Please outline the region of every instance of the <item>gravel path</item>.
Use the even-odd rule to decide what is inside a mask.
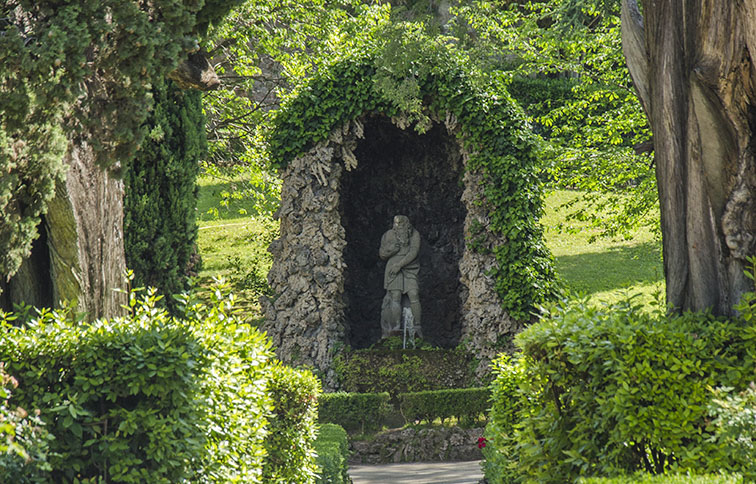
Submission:
[[[355,484],[477,484],[483,477],[479,461],[469,461],[467,462],[438,462],[371,465],[350,465],[349,474]]]

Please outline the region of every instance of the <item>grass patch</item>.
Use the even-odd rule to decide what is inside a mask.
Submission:
[[[581,192],[556,190],[549,193],[545,200],[545,214],[542,221],[545,231],[546,243],[556,258],[556,270],[572,294],[582,293],[588,296],[590,304],[614,303],[631,295],[638,295],[636,301],[644,306],[657,300],[659,294],[664,295],[664,280],[661,253],[661,242],[646,226],[638,230],[630,240],[599,238],[592,242],[588,241],[598,233],[588,222],[565,221],[567,210],[558,208],[578,198]],[[580,208],[583,202],[577,202],[576,208]]]
[[[196,294],[201,299],[206,299],[214,278],[222,278],[229,282],[236,296],[238,306],[245,314],[248,320],[259,320],[262,316],[259,301],[260,296],[268,293],[267,274],[272,264],[272,256],[267,250],[269,245],[278,235],[278,222],[273,219],[271,214],[260,213],[254,200],[234,197],[239,184],[244,182],[238,178],[220,179],[216,177],[203,176],[198,179],[199,192],[198,203],[198,246],[202,259],[202,268],[195,283]]]

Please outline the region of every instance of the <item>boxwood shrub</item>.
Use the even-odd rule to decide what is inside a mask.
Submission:
[[[515,341],[524,354],[516,365],[500,364],[494,389],[516,394],[515,418],[501,396],[494,394],[494,405],[489,432],[489,451],[499,454],[491,460],[505,466],[486,465],[489,482],[512,482],[531,480],[542,482],[569,482],[579,477],[623,475],[641,470],[655,474],[678,470],[691,470],[698,473],[738,469],[727,449],[716,441],[707,408],[712,396],[711,387],[724,386],[744,389],[754,377],[756,354],[756,319],[725,320],[705,312],[666,316],[661,310],[650,314],[629,303],[603,308],[590,308],[579,302],[552,306],[541,321],[519,334]]]
[[[312,375],[287,369],[272,362],[270,344],[260,332],[236,319],[231,299],[222,297],[220,288],[211,304],[188,307],[182,318],[173,318],[156,306],[157,298],[152,291],[140,299],[135,292],[129,296],[129,316],[83,324],[66,311],[40,311],[39,317],[19,327],[11,326],[13,315],[0,313],[0,359],[20,383],[9,401],[9,407],[39,408],[42,421],[55,438],[49,445],[50,474],[34,482],[148,482],[152,483],[263,482],[264,458],[274,471],[272,475],[315,474],[311,460],[317,383]],[[273,459],[282,454],[284,445],[293,456],[291,469]],[[293,478],[287,482],[305,482],[312,479]]]
[[[317,456],[316,460],[319,468],[318,476],[316,480],[317,484],[346,484],[351,482],[348,475],[348,439],[346,431],[339,425],[326,423],[320,426],[315,444],[315,449]]]
[[[579,479],[577,484],[742,484],[745,482],[742,477],[738,475],[720,474],[695,475],[685,474],[661,475],[653,475],[640,473],[629,476],[598,478],[599,477]]]
[[[317,467],[313,445],[316,435],[317,401],[320,390],[320,381],[308,370],[297,370],[277,363],[271,367],[268,391],[273,401],[274,408],[269,420],[264,446],[267,452],[263,466],[263,483],[302,483],[311,482],[315,479]]]
[[[486,414],[489,408],[490,389],[486,387],[479,387],[475,388],[438,390],[407,393],[398,394],[400,410],[406,421],[410,422],[418,420],[432,422],[437,418],[443,420],[448,418],[455,417],[460,421],[473,421]]]
[[[359,393],[336,392],[334,393],[322,393],[319,398],[319,423],[335,423],[349,430],[359,430],[363,432],[367,430],[375,430],[380,428],[389,408],[389,394],[385,392],[381,393]]]

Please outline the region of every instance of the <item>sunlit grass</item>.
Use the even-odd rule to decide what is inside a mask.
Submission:
[[[202,267],[197,279],[197,294],[202,299],[212,282],[212,278],[222,278],[231,283],[239,308],[243,310],[247,319],[256,320],[262,318],[259,297],[264,291],[265,279],[272,262],[271,257],[266,248],[278,234],[278,223],[269,216],[254,216],[254,202],[247,200],[229,198],[228,194],[234,190],[233,181],[223,181],[209,177],[201,177],[198,181],[199,188],[198,209],[198,224],[199,228],[197,244],[202,258]],[[224,199],[230,201],[226,206],[220,204]]]
[[[630,240],[599,238],[590,244],[589,239],[597,233],[597,229],[590,227],[588,223],[576,221],[565,222],[566,209],[558,209],[562,205],[579,197],[581,193],[564,190],[557,190],[548,194],[545,201],[545,215],[542,221],[545,231],[546,242],[555,257],[557,272],[572,293],[585,293],[592,304],[614,303],[630,295],[638,295],[636,302],[646,305],[657,300],[657,296],[664,293],[663,267],[661,257],[661,244],[657,236],[646,227],[638,229]],[[560,223],[570,230],[557,230]]]

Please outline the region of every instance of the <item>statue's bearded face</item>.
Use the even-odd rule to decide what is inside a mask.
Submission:
[[[411,231],[411,226],[409,220],[406,216],[395,216],[394,219],[394,229],[402,242],[408,241]]]

